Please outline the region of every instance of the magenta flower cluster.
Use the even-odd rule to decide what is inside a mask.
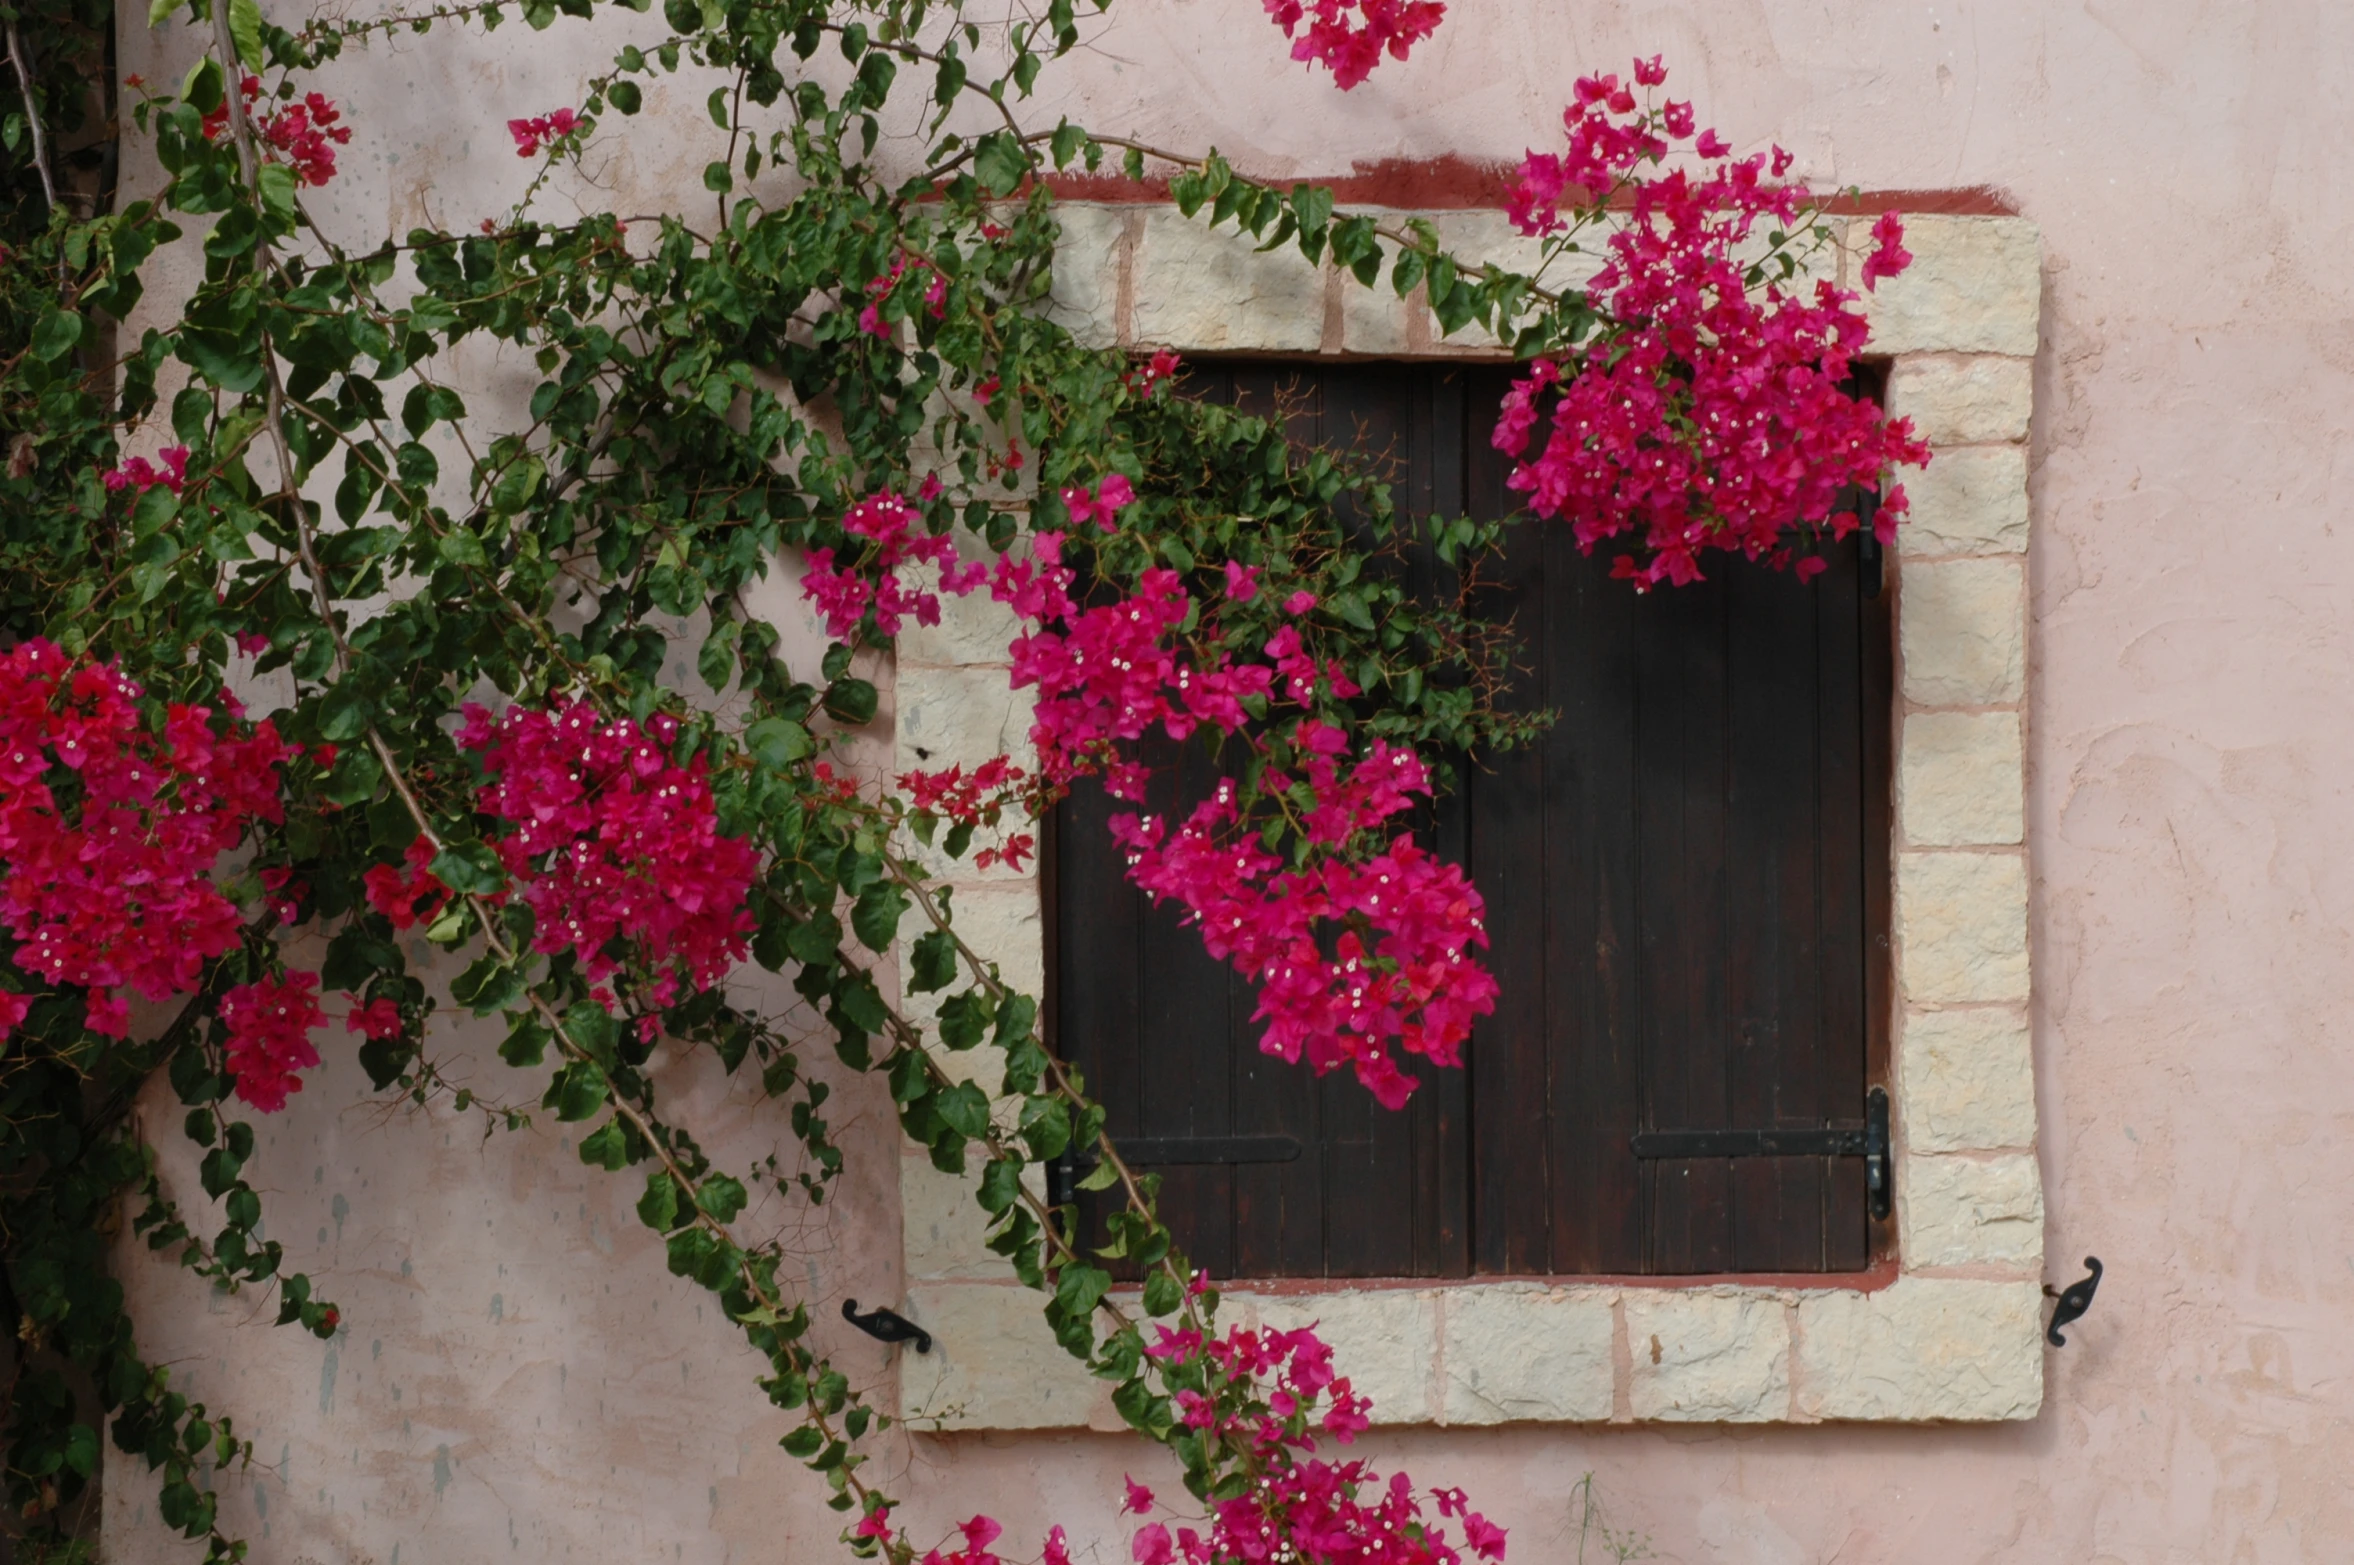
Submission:
[[[1849,485],[1878,491],[1890,466],[1925,464],[1929,453],[1905,419],[1888,419],[1844,384],[1869,334],[1855,294],[1826,280],[1800,291],[1755,268],[1774,235],[1804,233],[1813,196],[1802,184],[1782,182],[1793,159],[1779,148],[1737,159],[1713,130],[1696,130],[1690,104],[1639,105],[1633,88],[1608,75],[1581,79],[1565,120],[1567,151],[1528,154],[1509,202],[1513,221],[1533,236],[1563,231],[1571,216],[1610,220],[1604,263],[1588,290],[1607,325],[1574,362],[1540,358],[1509,394],[1492,443],[1518,460],[1508,481],[1538,516],[1568,520],[1582,549],[1623,545],[1613,569],[1641,587],[1698,580],[1707,551],[1729,551],[1812,576],[1825,566],[1811,546],[1818,531],[1842,538],[1856,527],[1852,513],[1833,508]],[[1889,213],[1879,218],[1861,276],[1868,286],[1904,267],[1901,220]],[[1902,486],[1885,487],[1875,525],[1886,542],[1907,510]],[[1633,87],[1658,87],[1667,73],[1657,60],[1636,62]],[[1685,143],[1699,167],[1669,166]]]
[[[1255,1475],[1240,1495],[1210,1503],[1205,1515],[1144,1523],[1133,1535],[1129,1549],[1136,1565],[1463,1565],[1466,1553],[1490,1563],[1505,1560],[1507,1533],[1470,1507],[1459,1488],[1421,1492],[1403,1472],[1384,1478],[1365,1460],[1329,1461],[1318,1455],[1320,1436],[1345,1447],[1368,1427],[1370,1402],[1334,1371],[1331,1349],[1312,1327],[1291,1331],[1232,1328],[1221,1334],[1160,1326],[1147,1354],[1168,1367],[1180,1419],[1212,1448],[1240,1453]],[[1005,1565],[994,1549],[1004,1527],[981,1514],[958,1525],[956,1543],[927,1551],[921,1565]],[[878,1506],[852,1528],[851,1537],[888,1546],[898,1541],[888,1508]],[[1151,1516],[1157,1504],[1153,1490],[1130,1477],[1124,1481],[1123,1513]],[[1073,1565],[1068,1539],[1059,1525],[1043,1541],[1041,1565]]]
[[[1445,6],[1433,0],[1263,0],[1266,11],[1293,41],[1291,55],[1295,61],[1322,64],[1333,72],[1336,85],[1345,91],[1361,83],[1381,61],[1384,52],[1403,62],[1414,44],[1430,36],[1445,16]]]
[[[35,639],[0,654],[0,918],[19,943],[14,961],[52,983],[84,987],[91,1031],[123,1037],[130,995],[161,1001],[196,989],[204,962],[237,946],[239,911],[212,878],[220,858],[241,840],[250,821],[279,819],[278,767],[291,752],[269,722],[242,725],[236,702],[223,692],[221,721],[211,707],[171,705],[158,734],[140,707],[141,689],[110,665],[74,661],[49,641]]]
[[[457,742],[478,755],[485,775],[476,808],[510,827],[492,843],[535,917],[534,950],[575,955],[592,984],[609,978],[629,953],[655,974],[649,997],[666,1007],[686,988],[713,988],[747,952],[753,922],[747,903],[758,857],[748,841],[720,833],[706,759],[698,753],[682,768],[665,753],[679,733],[676,719],[658,713],[645,724],[601,718],[584,703],[559,703],[548,709],[514,706],[496,719],[481,706],[468,704]]]

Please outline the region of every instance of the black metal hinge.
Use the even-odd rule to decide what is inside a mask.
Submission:
[[[1117,1144],[1121,1157],[1133,1168],[1151,1168],[1183,1166],[1263,1164],[1295,1161],[1304,1149],[1295,1137],[1279,1134],[1223,1136],[1122,1138]],[[1093,1153],[1067,1152],[1048,1164],[1048,1200],[1051,1205],[1063,1205],[1075,1199],[1077,1183],[1098,1165]]]
[[[1643,1131],[1632,1135],[1632,1152],[1637,1159],[1660,1160],[1760,1157],[1862,1157],[1865,1161],[1869,1207],[1872,1218],[1886,1220],[1892,1209],[1892,1168],[1888,1093],[1876,1086],[1868,1094],[1865,1124],[1796,1128]]]

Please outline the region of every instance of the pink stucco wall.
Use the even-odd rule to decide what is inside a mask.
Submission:
[[[2341,487],[2354,460],[2354,189],[2335,167],[2354,140],[2354,9],[2307,0],[1889,4],[1868,0],[1725,0],[1704,4],[1460,0],[1435,43],[1345,98],[1288,66],[1252,0],[1128,0],[1069,73],[1085,118],[1167,145],[1215,144],[1255,172],[1328,174],[1362,158],[1510,157],[1545,138],[1575,73],[1656,51],[1732,139],[1780,139],[1817,181],[1877,188],[2002,187],[2044,234],[2046,290],[2032,450],[2034,533],[2029,828],[2035,878],[2036,1042],[2054,1280],[2090,1251],[2109,1265],[2098,1308],[2051,1365],[2043,1416],[2001,1428],[1803,1427],[1415,1434],[1373,1442],[1429,1480],[1464,1483],[1513,1531],[1516,1562],[1572,1560],[1571,1487],[1590,1468],[1616,1520],[1691,1565],[1962,1565],[1998,1559],[2122,1565],[2346,1560],[2354,1546],[2354,1072],[2344,1059],[2354,992],[2354,520]],[[741,1355],[691,1291],[664,1276],[621,1182],[588,1173],[547,1133],[488,1140],[460,1123],[387,1117],[343,1066],[315,1085],[270,1137],[263,1164],[279,1238],[343,1300],[350,1328],[333,1346],[291,1340],[156,1267],[133,1275],[156,1349],[253,1430],[268,1474],[230,1487],[262,1561],[824,1559],[837,1524],[780,1452]],[[563,101],[603,48],[513,28],[459,49],[437,33],[340,69],[360,127],[338,218],[377,235],[424,211],[463,224],[521,184],[498,122]],[[1095,1436],[926,1439],[886,1447],[882,1465],[926,1528],[986,1507],[1027,1538],[1060,1519],[1118,1560],[1106,1503],[1120,1471],[1162,1468],[1137,1444]],[[888,1114],[858,1090],[837,1101],[867,1164],[841,1207],[800,1234],[818,1298],[895,1296],[898,1247]],[[109,1479],[113,1558],[173,1559],[128,1479]],[[606,169],[645,200],[698,184],[650,138]],[[678,1090],[710,1102],[739,1150],[775,1140],[690,1066]]]

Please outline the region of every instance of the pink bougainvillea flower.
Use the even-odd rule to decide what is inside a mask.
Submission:
[[[223,995],[218,1013],[228,1033],[227,1064],[236,1078],[236,1095],[265,1114],[282,1110],[290,1094],[301,1089],[300,1071],[320,1062],[308,1035],[327,1021],[317,1002],[318,979],[314,974],[297,972],[232,988]]]
[[[226,691],[217,706],[169,704],[159,725],[140,704],[144,692],[111,664],[76,662],[48,641],[34,639],[0,653],[0,924],[14,937],[16,966],[51,984],[82,988],[87,1027],[105,1037],[125,1035],[130,994],[161,1002],[197,989],[204,963],[237,947],[242,917],[213,877],[221,857],[239,845],[255,822],[280,820],[280,768],[293,754],[268,721],[250,725]]]
[[[1866,290],[1875,290],[1877,281],[1900,274],[1914,257],[1903,246],[1904,233],[1900,216],[1894,212],[1885,212],[1874,222],[1871,232],[1875,247],[1861,264],[1861,280]]]
[[[541,115],[507,120],[506,129],[515,143],[518,157],[528,158],[537,155],[542,149],[578,132],[585,125],[572,108],[562,107]]]
[[[346,1017],[346,1031],[380,1041],[394,1041],[402,1035],[403,1023],[398,1002],[388,998],[380,998],[363,1005],[355,1005]]]
[[[658,713],[644,723],[604,719],[583,703],[562,703],[545,710],[516,706],[495,719],[479,705],[468,704],[457,742],[479,756],[485,779],[476,799],[477,810],[508,826],[491,844],[535,919],[533,950],[574,955],[592,985],[620,971],[617,944],[654,976],[647,993],[655,1006],[670,1006],[686,990],[709,990],[747,955],[753,920],[746,903],[759,858],[750,841],[720,833],[707,758],[699,752],[682,768],[669,757],[678,733],[677,719]]]
[[[103,486],[112,493],[132,488],[142,493],[153,487],[161,486],[176,494],[182,492],[190,453],[186,446],[163,448],[157,455],[160,466],[150,464],[145,458],[133,457],[102,474]]]
[[[1287,597],[1283,606],[1286,613],[1295,616],[1305,614],[1316,606],[1318,599],[1314,594],[1303,589],[1294,592]]]
[[[1225,595],[1230,601],[1245,602],[1257,597],[1259,568],[1230,560],[1224,565],[1225,581]]]
[[[1506,205],[1522,232],[1547,237],[1612,210],[1587,298],[1604,322],[1591,343],[1569,358],[1535,360],[1505,398],[1491,442],[1515,461],[1507,481],[1536,516],[1568,522],[1582,551],[1609,545],[1615,574],[1641,589],[1700,580],[1708,551],[1729,552],[1812,577],[1823,569],[1813,537],[1844,538],[1858,523],[1841,498],[1852,489],[1881,490],[1888,468],[1925,462],[1929,453],[1905,419],[1890,419],[1846,383],[1870,332],[1856,295],[1825,280],[1804,289],[1751,280],[1753,238],[1811,233],[1814,196],[1802,185],[1781,182],[1795,160],[1780,147],[1736,159],[1712,129],[1690,140],[1701,169],[1664,166],[1692,132],[1690,105],[1642,109],[1614,75],[1581,78],[1564,119],[1565,149],[1528,155]],[[1883,215],[1860,276],[1868,287],[1907,264],[1899,218]],[[1891,531],[1906,512],[1900,489],[1885,488],[1877,521]],[[1655,61],[1638,63],[1637,80],[1648,88],[1665,80]]]
[[[1293,41],[1293,60],[1321,64],[1333,72],[1335,83],[1345,91],[1363,82],[1387,52],[1393,58],[1405,61],[1413,44],[1430,36],[1444,18],[1446,8],[1433,0],[1262,0],[1269,15]]]
[[[1137,1482],[1131,1477],[1124,1475],[1124,1497],[1122,1507],[1124,1513],[1145,1514],[1151,1510],[1155,1502],[1153,1491],[1148,1487]]]
[[[1165,1525],[1154,1523],[1139,1529],[1132,1543],[1133,1557],[1137,1565],[1171,1565],[1176,1558],[1170,1533]]]

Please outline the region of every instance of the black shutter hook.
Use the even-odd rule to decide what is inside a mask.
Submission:
[[[860,1314],[855,1299],[845,1299],[842,1311],[843,1318],[853,1326],[879,1341],[886,1343],[913,1342],[918,1353],[927,1354],[932,1350],[932,1338],[926,1330],[888,1308],[878,1308],[864,1315]]]
[[[2043,1288],[2044,1295],[2057,1299],[2053,1316],[2046,1333],[2047,1339],[2053,1346],[2066,1346],[2066,1339],[2059,1329],[2081,1318],[2090,1308],[2103,1273],[2102,1263],[2095,1257],[2088,1256],[2084,1260],[2091,1274],[2057,1293],[2048,1284]]]

